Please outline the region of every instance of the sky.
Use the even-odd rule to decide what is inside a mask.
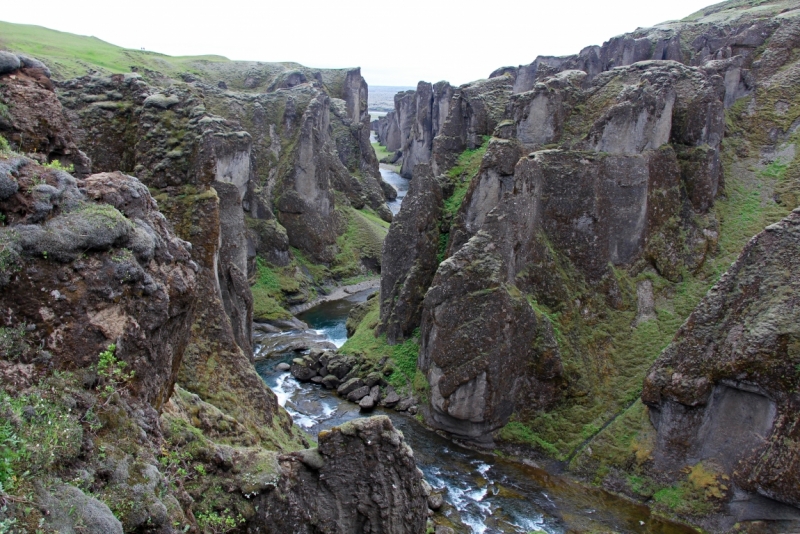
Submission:
[[[313,68],[360,67],[369,85],[415,86],[417,82],[446,80],[456,85],[483,78],[500,66],[528,64],[538,55],[564,55],[576,53],[586,46],[599,44],[616,35],[670,20],[681,19],[711,4],[714,0],[610,0],[596,1],[574,0],[459,0],[410,0],[391,2],[383,0],[263,0],[259,2],[240,0],[177,2],[166,0],[141,0],[122,2],[110,0],[39,0],[35,9],[4,9],[0,18],[8,22],[34,24],[75,34],[90,35],[126,48],[142,48],[171,55],[218,54],[235,60],[294,61]]]

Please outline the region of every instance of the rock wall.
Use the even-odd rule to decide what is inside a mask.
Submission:
[[[652,367],[645,380],[642,398],[647,405],[657,436],[653,454],[655,470],[676,473],[687,465],[710,461],[732,480],[730,511],[737,520],[772,519],[800,519],[800,511],[779,504],[800,505],[797,443],[798,413],[796,388],[797,380],[797,315],[795,303],[798,280],[796,274],[797,250],[800,245],[800,211],[795,210],[789,217],[768,227],[750,241],[739,258],[699,304]]]
[[[394,429],[388,417],[381,416],[368,419],[358,419],[320,434],[318,448],[298,451],[281,457],[282,478],[273,493],[268,495],[259,508],[259,531],[309,533],[318,532],[345,533],[358,532],[387,533],[418,533],[424,531],[426,522],[427,498],[422,489],[422,477],[414,462],[413,453],[404,440],[402,433]]]
[[[381,325],[391,343],[405,338],[390,332],[399,326],[405,337],[416,327],[414,312],[397,321],[397,310],[406,306],[413,311],[422,294],[420,369],[427,375],[431,391],[426,420],[434,426],[474,441],[486,441],[513,416],[547,411],[562,401],[603,389],[588,369],[602,368],[603,349],[580,345],[581,363],[563,353],[574,341],[553,338],[552,309],[569,316],[627,309],[630,299],[614,272],[640,273],[644,268],[673,283],[694,275],[717,250],[719,235],[714,203],[724,185],[722,157],[726,110],[738,99],[758,91],[758,77],[774,69],[794,33],[794,23],[744,7],[711,7],[692,20],[671,23],[614,38],[600,47],[588,47],[575,56],[537,58],[530,66],[498,68],[489,79],[455,88],[428,157],[426,125],[431,123],[429,106],[408,107],[409,93],[398,94],[395,115],[415,119],[403,146],[404,169],[429,161],[448,209],[440,211],[439,234],[447,246],[429,287],[417,284],[405,303],[398,296],[396,281],[431,266],[410,260],[421,250],[416,233],[384,250],[384,262],[397,266],[381,285]],[[409,202],[405,218],[427,222],[439,202],[430,197],[427,204]],[[482,146],[483,162],[467,170],[464,155]],[[414,95],[418,103],[430,101],[431,87],[421,82]],[[400,225],[390,230],[390,242],[409,229]],[[716,19],[737,22],[731,26]]]
[[[392,225],[383,245],[382,257],[387,258],[381,279],[381,329],[386,332],[388,341],[393,344],[409,336],[419,325],[422,299],[436,269],[439,243],[439,231],[438,222],[441,213],[442,193],[440,184],[435,180],[428,165],[419,165],[417,169],[401,208]]]

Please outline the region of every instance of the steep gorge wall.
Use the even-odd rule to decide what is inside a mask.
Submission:
[[[628,422],[639,413],[640,403],[625,411],[638,396],[647,368],[702,296],[753,234],[797,205],[796,120],[800,117],[796,89],[791,89],[796,65],[789,50],[797,41],[797,3],[786,1],[758,7],[734,1],[710,7],[688,19],[625,35],[567,58],[538,58],[529,66],[498,69],[489,79],[454,89],[450,111],[432,145],[430,168],[420,159],[423,181],[442,192],[442,208],[427,185],[409,193],[386,242],[384,260],[400,267],[382,280],[380,330],[395,343],[419,335],[419,367],[429,385],[416,391],[427,403],[426,421],[434,427],[477,442],[524,443],[564,460],[577,456],[576,468],[617,490],[620,485],[639,498],[652,498],[656,490],[642,496],[616,477],[654,476],[654,488],[669,480],[631,451],[621,463],[609,442],[622,437],[622,426],[604,427],[621,413]],[[439,234],[438,259],[427,259],[430,235]],[[697,520],[698,508],[667,509]],[[424,138],[409,129],[411,144]],[[723,506],[715,517],[733,517]],[[707,525],[717,531],[727,518]]]
[[[375,485],[357,511],[370,519],[296,516],[286,509],[285,495],[296,491],[307,506],[337,507],[346,492],[334,480],[362,476],[352,465],[339,465],[340,448],[363,440],[356,432],[337,437],[337,447],[306,450],[304,468],[281,463],[280,455],[309,445],[251,365],[252,298],[248,278],[250,259],[245,212],[267,221],[286,221],[287,240],[319,260],[336,253],[336,239],[342,231],[334,203],[348,205],[350,200],[385,208],[374,153],[359,157],[366,131],[366,85],[356,70],[321,77],[345,98],[333,102],[323,88],[288,74],[275,80],[278,95],[232,96],[194,81],[157,89],[136,75],[87,77],[62,83],[63,111],[51,84],[39,83],[46,106],[24,96],[32,92],[27,74],[14,71],[4,78],[16,112],[7,126],[13,149],[21,151],[26,125],[43,115],[59,118],[57,136],[73,153],[79,145],[99,160],[93,170],[121,168],[139,175],[142,181],[116,171],[94,174],[79,182],[55,165],[53,171],[2,147],[2,274],[4,307],[11,306],[3,324],[3,406],[27,446],[34,446],[24,413],[27,390],[50,400],[48,380],[66,380],[60,388],[79,398],[79,409],[64,421],[93,430],[79,456],[29,464],[43,482],[41,499],[53,512],[53,528],[65,530],[88,521],[96,531],[174,531],[175,525],[206,529],[219,519],[240,530],[263,530],[270,521],[280,530],[318,529],[349,533],[353,524],[372,531],[418,532],[426,509],[419,476],[407,447],[388,421],[363,423],[381,427],[366,439],[398,454],[391,461],[384,455],[372,459],[370,476]],[[118,390],[111,398],[90,378],[99,368],[98,357],[112,341],[117,344],[113,355],[134,374],[111,375]],[[349,137],[339,145],[350,148],[359,172],[349,172],[335,148],[329,121],[334,108]],[[404,486],[380,509],[404,516],[404,523],[379,525],[380,515],[372,498],[398,482]],[[204,105],[242,113],[265,126],[251,134],[234,121],[207,113]],[[84,483],[97,497],[88,498],[78,487],[54,485],[59,475],[73,481],[75,469],[83,469]],[[326,505],[313,473],[321,469],[328,475]],[[67,513],[75,499],[90,499],[86,515]],[[45,161],[63,153],[58,146],[31,155]],[[40,341],[53,345],[45,356],[30,349]],[[31,293],[30,283],[52,287],[52,291]],[[75,374],[49,375],[48,364]],[[256,509],[273,511],[267,522]],[[55,396],[53,410],[66,402]],[[91,453],[96,444],[104,451],[100,456]],[[97,428],[86,418],[100,416]],[[261,504],[255,508],[249,502],[256,496]],[[5,349],[23,347],[18,355]],[[282,496],[272,490],[284,484]],[[284,197],[290,209],[279,208]]]

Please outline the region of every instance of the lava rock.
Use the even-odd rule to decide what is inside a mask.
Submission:
[[[336,376],[329,374],[322,379],[322,385],[328,389],[337,389],[341,382]]]
[[[398,411],[407,411],[412,406],[416,404],[415,398],[411,397],[406,397],[398,402],[395,408]]]
[[[309,368],[305,360],[299,358],[295,358],[291,366],[291,373],[297,380],[302,381],[308,381],[317,374],[316,370]]]
[[[444,499],[442,495],[438,493],[433,493],[428,496],[427,503],[428,501],[428,507],[432,510],[438,510],[442,507],[444,503]]]
[[[385,397],[382,402],[382,405],[388,408],[393,408],[399,403],[401,399],[392,386],[389,386]]]
[[[21,67],[21,63],[19,59],[16,55],[9,52],[0,51],[0,74],[3,74],[13,72],[17,70]]]
[[[376,405],[375,400],[372,396],[368,395],[361,399],[358,403],[361,411],[370,411],[374,409]]]
[[[356,377],[346,381],[338,387],[337,392],[340,396],[347,396],[353,391],[360,388],[365,387],[365,385],[362,379]],[[365,395],[368,393],[369,389],[368,387]]]
[[[352,402],[357,402],[369,395],[370,389],[368,386],[362,386],[352,391],[347,395],[347,399]]]

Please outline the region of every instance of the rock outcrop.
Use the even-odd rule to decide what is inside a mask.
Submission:
[[[759,10],[725,4],[710,8],[692,18],[626,34],[567,57],[539,57],[529,66],[500,68],[487,79],[454,89],[445,116],[427,152],[427,127],[433,115],[423,103],[431,100],[432,87],[421,82],[413,96],[419,105],[409,107],[410,93],[398,94],[394,120],[414,118],[408,133],[400,127],[404,170],[428,161],[443,191],[444,206],[439,219],[440,263],[429,287],[416,283],[410,299],[397,298],[396,284],[422,265],[411,261],[419,250],[417,236],[405,236],[406,247],[395,244],[385,250],[384,261],[397,267],[383,277],[380,328],[392,343],[403,339],[415,330],[418,295],[425,295],[420,325],[422,334],[419,366],[429,379],[431,402],[426,418],[432,425],[473,440],[486,440],[490,432],[505,425],[512,413],[541,413],[567,398],[578,398],[604,387],[585,368],[602,369],[610,349],[587,343],[578,324],[629,309],[635,302],[624,276],[640,276],[644,269],[673,284],[697,275],[717,252],[720,224],[713,205],[723,187],[723,143],[726,107],[764,87],[777,94],[779,65],[789,61],[786,51],[796,32],[790,16],[777,17],[779,5]],[[750,110],[750,127],[773,133],[759,137],[769,155],[794,132],[787,118],[761,125]],[[776,94],[756,101],[787,102],[775,108],[785,115],[794,96]],[[408,203],[423,221],[438,208],[431,199],[427,205]],[[566,323],[576,330],[554,336]],[[470,162],[469,155],[483,154],[481,163]],[[511,368],[518,385],[501,371]],[[653,318],[653,311],[644,310],[636,316]],[[377,127],[388,133],[388,120]],[[760,117],[774,116],[766,108]]]
[[[367,419],[358,419],[319,434],[319,448],[299,451],[280,457],[282,476],[275,490],[263,500],[259,509],[259,524],[269,532],[293,532],[302,533],[327,532],[344,534],[356,532],[416,534],[425,530],[427,498],[423,491],[421,474],[415,464],[412,451],[404,441],[403,434],[394,429],[388,417],[380,416]]]
[[[430,163],[433,146],[433,140],[437,136],[449,114],[449,109],[454,91],[448,82],[439,82],[433,85],[426,82],[420,82],[414,94],[414,103],[415,111],[413,115],[412,126],[402,146],[403,160],[400,173],[404,178],[412,178],[414,169],[418,163]],[[398,115],[402,110],[398,109]]]
[[[134,389],[141,398],[158,408],[169,398],[189,335],[189,323],[194,309],[198,267],[190,258],[191,245],[175,236],[145,186],[135,178],[118,173],[95,174],[80,183],[64,171],[45,168],[28,158],[16,157],[1,162],[2,181],[13,182],[20,188],[12,194],[0,194],[0,205],[7,224],[0,231],[3,246],[0,279],[3,289],[3,308],[16,326],[29,324],[28,344],[45,349],[47,360],[60,369],[72,369],[92,366],[109,344],[117,344],[116,357],[126,362],[135,373]],[[33,353],[19,356],[27,363],[37,356]]]
[[[703,462],[712,464],[734,484],[728,491],[730,513],[738,520],[771,519],[792,519],[800,522],[800,509],[779,505],[785,503],[800,508],[798,456],[798,397],[796,392],[798,368],[798,315],[796,297],[799,288],[797,251],[800,247],[800,210],[796,210],[785,219],[768,227],[749,242],[739,258],[699,304],[649,371],[641,398],[650,408],[650,416],[657,431],[657,437],[653,453],[654,469],[675,475],[686,466]]]
[[[439,221],[442,205],[442,191],[440,185],[433,176],[429,165],[421,164],[415,168],[415,175],[399,212],[394,221],[384,242],[383,255],[386,259],[381,279],[381,329],[386,332],[389,343],[393,344],[407,337],[418,327],[421,314],[422,300],[438,265],[437,256],[439,245]]]
[[[91,172],[91,161],[77,146],[71,130],[67,125],[67,119],[55,92],[49,69],[37,60],[3,51],[0,70],[0,133],[10,142],[12,147],[19,151],[29,153],[41,163],[47,163],[57,160],[65,167],[73,165],[77,176],[85,176]]]

